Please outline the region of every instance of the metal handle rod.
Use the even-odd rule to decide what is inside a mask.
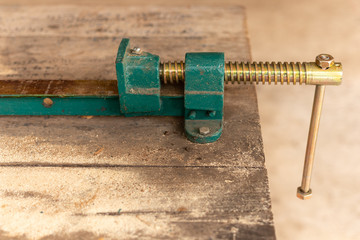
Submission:
[[[311,198],[312,192],[310,187],[311,177],[313,167],[315,151],[316,144],[319,127],[321,113],[323,102],[325,91],[325,85],[316,85],[315,93],[314,97],[313,106],[310,124],[306,151],[304,165],[302,181],[301,186],[298,188],[297,195],[299,198],[305,200]]]

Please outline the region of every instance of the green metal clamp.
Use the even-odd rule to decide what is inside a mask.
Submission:
[[[130,48],[129,39],[123,39],[119,47],[116,62],[116,68],[118,83],[120,111],[125,116],[157,115],[174,116],[184,116],[185,120],[185,130],[187,138],[192,142],[201,143],[208,143],[216,141],[221,136],[223,125],[224,75],[224,53],[187,53],[185,59],[185,70],[186,79],[184,93],[180,95],[168,94],[164,93],[160,95],[161,89],[161,84],[159,76],[159,67],[160,63],[159,56],[144,52],[135,52],[135,50]],[[178,107],[180,102],[182,102],[182,106]]]

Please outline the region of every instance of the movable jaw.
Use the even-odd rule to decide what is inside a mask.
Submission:
[[[185,85],[185,131],[189,140],[198,143],[208,143],[216,141],[221,135],[223,127],[223,113],[224,91],[224,53],[187,53],[185,59],[185,74],[186,78]]]

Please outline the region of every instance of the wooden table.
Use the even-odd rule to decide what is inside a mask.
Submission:
[[[253,85],[232,85],[225,88],[225,121],[224,132],[220,140],[211,144],[195,144],[188,141],[183,133],[183,119],[174,117],[60,117],[0,116],[0,239],[38,239],[45,236],[51,239],[96,239],[101,238],[118,239],[142,239],[146,238],[167,239],[275,239],[266,168],[265,164],[255,89]],[[163,60],[183,60],[186,51],[224,51],[227,60],[250,60],[250,52],[245,20],[245,13],[243,7],[175,7],[139,6],[83,7],[67,5],[61,6],[0,7],[0,81],[12,79],[66,79],[116,79],[114,62],[118,44],[123,37],[130,37],[132,42],[146,51],[160,55]]]

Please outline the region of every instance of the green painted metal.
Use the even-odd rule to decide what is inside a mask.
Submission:
[[[189,140],[199,143],[207,143],[216,141],[221,136],[223,125],[223,112],[224,90],[224,53],[187,53],[185,59],[185,74],[186,78],[185,85],[185,100],[184,104],[185,110],[185,131]],[[201,134],[199,130],[202,127],[209,127],[209,133]]]
[[[120,115],[119,103],[118,102],[118,97],[101,98],[95,97],[68,97],[64,98],[58,97],[52,97],[53,105],[50,107],[45,107],[43,104],[44,97],[0,97],[0,114],[3,115],[96,115]]]
[[[193,142],[198,143],[209,143],[217,141],[220,137],[222,133],[223,125],[223,121],[218,119],[214,120],[191,120],[185,119],[185,132],[188,139]],[[207,127],[210,129],[210,133],[205,135],[201,135],[199,131],[200,126],[201,127]]]
[[[99,92],[81,95],[83,86],[81,81],[75,83],[77,94],[71,94],[65,90],[60,94],[55,94],[59,90],[54,88],[54,94],[42,94],[41,90],[36,94],[21,94],[10,90],[7,94],[0,94],[0,115],[69,115],[134,116],[185,116],[185,131],[189,140],[199,143],[207,143],[216,141],[222,133],[223,123],[224,75],[224,53],[186,53],[185,68],[186,77],[184,95],[164,91],[160,92],[161,87],[159,73],[160,60],[159,56],[144,52],[138,53],[132,53],[129,39],[123,39],[119,47],[116,60],[116,65],[118,96],[116,92],[116,86],[110,87],[104,83],[95,83],[101,86],[107,86],[108,95],[104,96]],[[202,135],[199,131],[199,127],[208,127],[210,132]],[[53,101],[51,105],[44,106],[44,98],[49,98]],[[98,87],[92,83],[91,89]],[[67,86],[64,81],[60,86]]]
[[[122,113],[127,116],[128,115],[138,114],[142,115],[151,112],[156,113],[160,113],[161,108],[160,93],[160,87],[159,68],[160,60],[159,56],[144,52],[138,53],[133,53],[130,48],[129,39],[123,39],[120,44],[116,60],[116,68],[118,83],[118,87],[120,99],[120,108]]]
[[[71,97],[48,96],[53,101],[53,105],[50,107],[46,107],[42,104],[45,97],[22,97],[8,96],[4,97],[0,96],[0,115],[83,115],[106,116],[119,116],[124,115],[120,111],[119,97],[114,96],[110,97],[87,96]],[[172,116],[183,116],[184,114],[183,102],[184,102],[183,98],[168,96],[161,96],[162,106],[159,112],[149,112],[142,114],[149,116],[153,115]],[[138,114],[134,114],[133,116],[138,116]],[[131,117],[131,114],[127,115]]]

